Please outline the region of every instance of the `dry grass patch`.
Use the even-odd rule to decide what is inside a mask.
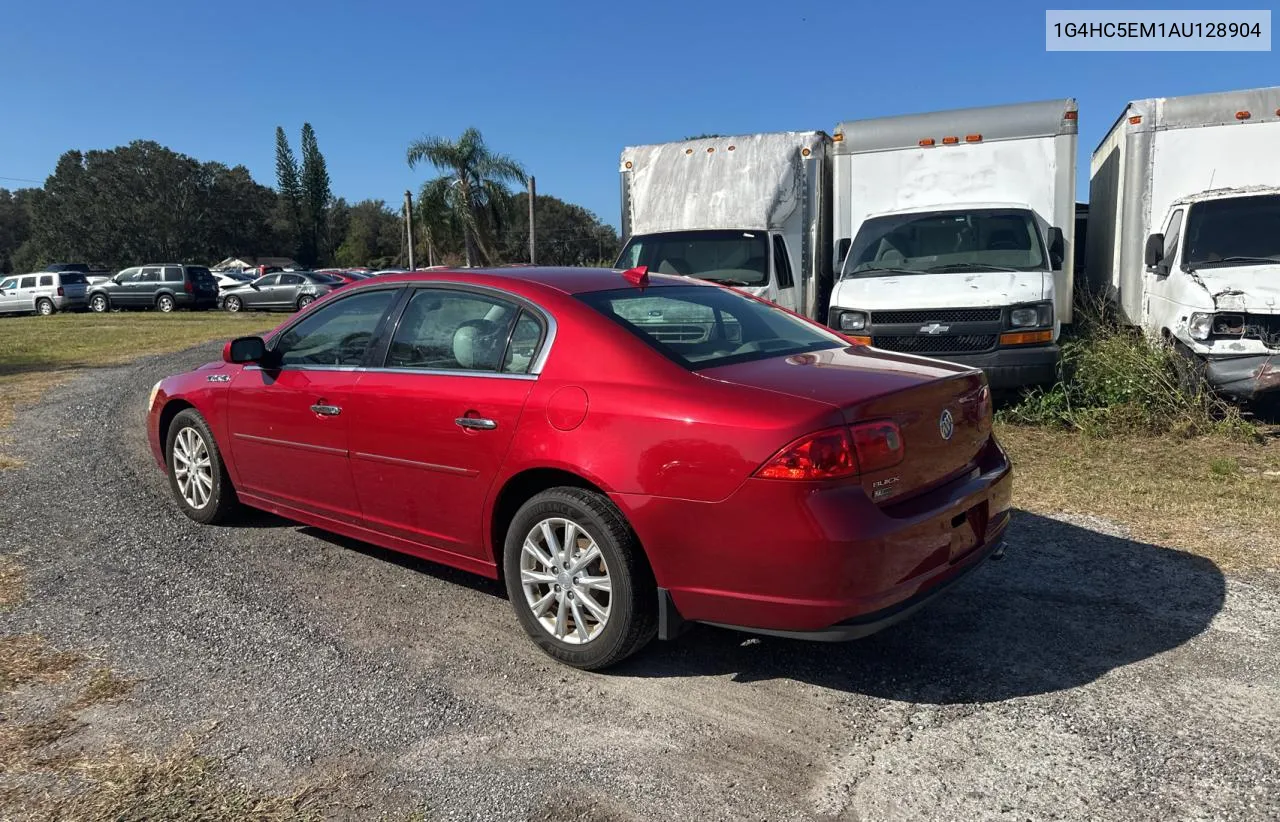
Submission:
[[[31,683],[54,683],[67,679],[71,671],[84,660],[84,655],[72,652],[61,652],[49,650],[40,636],[31,634],[0,636],[0,691],[10,691],[19,686]]]
[[[22,569],[12,557],[5,555],[0,555],[0,608],[10,608],[22,601],[24,589]]]
[[[1280,571],[1280,442],[1247,443],[1216,437],[1185,439],[1145,436],[1100,439],[1069,431],[1000,425],[997,433],[1010,454],[1016,470],[1015,505],[1044,515],[1062,512],[1093,514],[1122,522],[1140,539],[1206,556],[1225,570],[1263,569]]]

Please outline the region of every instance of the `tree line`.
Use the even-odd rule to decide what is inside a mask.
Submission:
[[[302,265],[387,268],[407,266],[409,255],[402,211],[377,198],[351,203],[333,195],[326,162],[311,124],[303,124],[297,156],[283,128],[276,128],[276,187],[257,183],[244,166],[201,161],[147,140],[109,149],[65,152],[43,186],[12,191],[0,187],[0,272],[35,271],[52,262],[86,262],[113,270],[145,262],[173,261],[211,264],[231,256],[290,256]],[[468,129],[456,141],[432,136],[413,142],[406,151],[409,168],[430,164],[440,175],[423,184],[414,205],[414,264],[481,265],[527,262],[529,229],[525,170],[515,159],[490,151],[478,130]],[[618,252],[617,232],[584,208],[541,194],[535,200],[536,262],[551,265],[609,264]]]

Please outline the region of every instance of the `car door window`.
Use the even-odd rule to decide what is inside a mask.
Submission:
[[[135,282],[141,273],[142,268],[130,268],[120,272],[117,276],[120,283],[125,284]]]
[[[404,310],[389,348],[386,365],[393,368],[497,372],[503,365],[512,326],[519,312],[514,304],[483,294],[439,289],[423,289],[416,292]],[[511,366],[519,367],[514,358]]]
[[[271,275],[267,275],[257,280],[256,285],[260,288],[269,287],[277,285],[281,276],[277,274],[273,274]]]
[[[512,374],[527,374],[541,346],[543,335],[543,325],[530,311],[522,310],[516,323],[504,356],[502,372]]]
[[[17,287],[18,282],[17,278],[10,278],[0,282],[0,290],[8,291],[15,290]]]
[[[393,288],[356,294],[324,306],[283,332],[273,346],[282,366],[360,366],[381,319],[390,306],[397,292]]]
[[[778,288],[787,288],[793,286],[793,277],[788,253],[783,238],[776,235],[773,239],[774,259],[774,266],[777,278]]]
[[[294,286],[303,284],[304,279],[301,275],[293,274],[285,274],[279,275],[280,279],[280,284],[288,286]]]
[[[140,282],[144,282],[148,283],[159,282],[161,277],[161,269],[158,267],[145,267],[141,270],[141,274],[136,281]]]
[[[25,289],[28,288],[32,288],[36,287],[36,277],[25,277],[21,279],[20,287]]]

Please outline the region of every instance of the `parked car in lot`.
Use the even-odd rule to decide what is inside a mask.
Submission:
[[[226,270],[210,271],[220,290],[251,282],[256,278],[253,274],[240,271]]]
[[[100,313],[113,309],[129,309],[152,308],[167,313],[180,308],[202,310],[215,307],[217,300],[217,283],[207,267],[181,264],[151,264],[124,269],[108,280],[88,287],[87,299],[90,310]]]
[[[300,310],[331,291],[345,284],[342,280],[332,276],[315,272],[280,272],[265,275],[250,282],[223,290],[219,295],[219,305],[228,312],[236,312],[247,309],[256,310]]]
[[[630,271],[526,268],[392,275],[341,289],[266,336],[231,340],[220,361],[162,380],[151,391],[147,425],[150,445],[180,508],[198,523],[227,522],[241,503],[385,547],[504,580],[519,622],[543,651],[570,665],[592,669],[615,663],[656,637],[674,638],[687,620],[810,639],[848,639],[869,634],[907,615],[974,568],[1000,546],[1010,516],[1011,466],[992,434],[990,394],[981,370],[865,347],[758,298],[719,285]]]
[[[86,306],[86,282],[83,274],[75,271],[51,272],[47,271],[9,277],[0,282],[0,313],[34,313],[45,316],[51,315],[59,311],[80,310]]]

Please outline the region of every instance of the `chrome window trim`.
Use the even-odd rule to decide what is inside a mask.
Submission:
[[[402,367],[384,367],[377,367],[361,368],[360,370],[371,373],[407,374],[429,376],[475,377],[489,379],[511,379],[527,381],[537,381],[538,375],[534,374],[516,374],[487,371],[456,369],[425,369]]]

